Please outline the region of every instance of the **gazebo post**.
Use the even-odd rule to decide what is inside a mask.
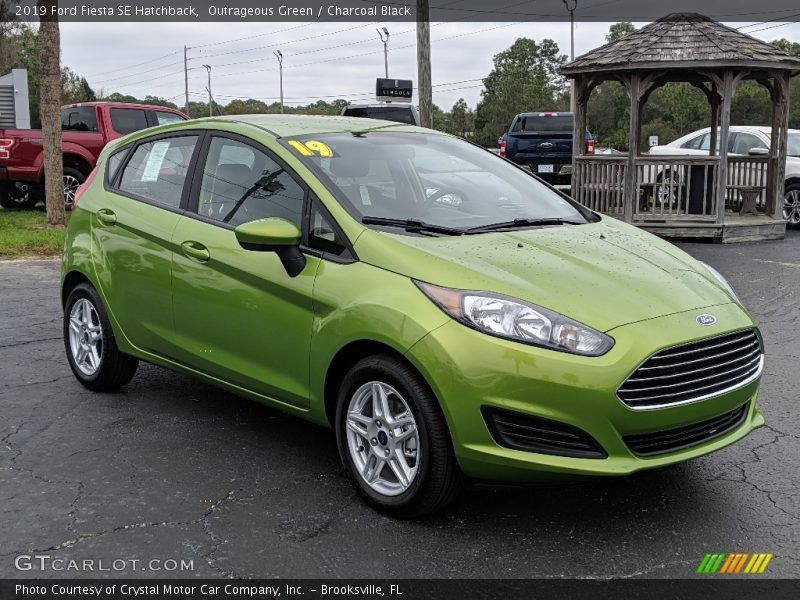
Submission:
[[[718,91],[716,85],[712,81],[711,86],[711,92],[708,96],[711,114],[710,131],[710,140],[709,155],[714,157],[717,153],[716,149],[718,134],[719,114],[720,100]]]
[[[783,202],[786,156],[788,140],[789,99],[788,94],[789,76],[785,73],[777,73],[774,78],[773,95],[773,106],[771,142],[767,171],[767,213],[775,219],[783,219]]]
[[[640,132],[640,120],[641,112],[640,108],[641,94],[641,77],[638,73],[634,73],[624,79],[630,99],[630,117],[628,146],[629,146],[627,162],[624,177],[624,221],[630,224],[633,220],[633,211],[634,203],[638,201],[636,162],[639,150]]]
[[[717,223],[724,224],[725,202],[727,187],[728,147],[732,97],[734,92],[734,73],[727,69],[722,76],[720,121],[719,163],[718,167],[716,196],[717,200]]]

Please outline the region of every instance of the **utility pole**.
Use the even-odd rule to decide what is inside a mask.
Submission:
[[[432,128],[432,101],[431,68],[430,30],[429,15],[429,0],[417,0],[417,53],[418,81],[419,107],[421,126]]]
[[[389,32],[387,28],[383,26],[382,30],[376,29],[379,35],[379,38],[383,44],[384,48],[385,76],[388,80],[388,50]]]
[[[213,103],[211,87],[211,65],[205,64],[202,66],[207,70],[208,78],[208,84],[207,88],[208,92],[209,113],[209,117],[213,116]]]
[[[283,88],[282,65],[283,56],[280,50],[276,50],[274,53],[278,61],[279,65],[279,77],[280,99],[280,109],[282,115],[284,112],[284,105]]]
[[[574,52],[574,13],[577,7],[578,0],[562,0],[566,8],[570,15],[570,61],[573,61],[575,57]],[[576,110],[575,83],[574,79],[571,80],[570,97],[570,111],[574,114]]]
[[[185,95],[185,111],[187,115],[189,112],[189,95],[188,72],[188,56],[187,58],[188,47],[184,44],[184,61]]]

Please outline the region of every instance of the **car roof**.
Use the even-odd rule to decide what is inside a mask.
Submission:
[[[768,126],[730,125],[729,130],[736,133],[741,132],[758,132],[763,134],[770,135],[772,128]],[[710,126],[684,135],[670,143],[671,144],[682,141],[687,140],[699,135],[710,132]],[[800,133],[800,130],[794,129],[788,129],[789,132],[794,133]]]
[[[240,123],[258,127],[279,138],[290,136],[301,136],[328,133],[347,133],[368,131],[382,129],[390,129],[396,131],[432,131],[419,127],[382,120],[354,117],[323,115],[291,115],[269,114],[251,114],[249,115],[235,115],[198,119],[194,123],[205,122],[210,123],[217,122]]]

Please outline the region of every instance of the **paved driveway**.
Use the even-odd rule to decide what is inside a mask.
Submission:
[[[686,244],[682,247],[726,274],[762,324],[768,355],[761,402],[769,424],[737,445],[691,463],[621,479],[565,486],[475,490],[444,515],[420,522],[390,521],[360,503],[342,473],[331,432],[157,367],[143,365],[130,385],[120,393],[99,396],[81,388],[68,370],[61,339],[57,263],[45,261],[0,263],[0,503],[0,576],[79,576],[71,571],[18,571],[14,565],[16,555],[36,553],[64,559],[88,559],[122,567],[95,575],[170,575],[268,577],[690,577],[705,552],[774,552],[767,574],[774,577],[800,576],[800,413],[797,394],[800,389],[800,234],[791,232],[786,242],[733,246]],[[190,572],[163,571],[184,559],[193,563]]]

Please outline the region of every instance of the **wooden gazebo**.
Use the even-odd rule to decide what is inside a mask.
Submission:
[[[583,55],[561,67],[562,74],[575,80],[574,150],[572,184],[572,197],[590,208],[625,220],[661,235],[685,237],[707,237],[728,241],[762,239],[782,239],[786,230],[783,218],[783,194],[789,106],[789,79],[800,72],[800,58],[696,13],[670,14],[626,36]],[[641,155],[641,110],[652,92],[668,82],[686,82],[703,91],[711,106],[710,155]],[[630,98],[629,155],[583,155],[588,100],[594,87],[611,79],[623,83]],[[768,89],[773,103],[771,147],[764,155],[728,156],[731,101],[738,83],[745,79],[754,80]]]

